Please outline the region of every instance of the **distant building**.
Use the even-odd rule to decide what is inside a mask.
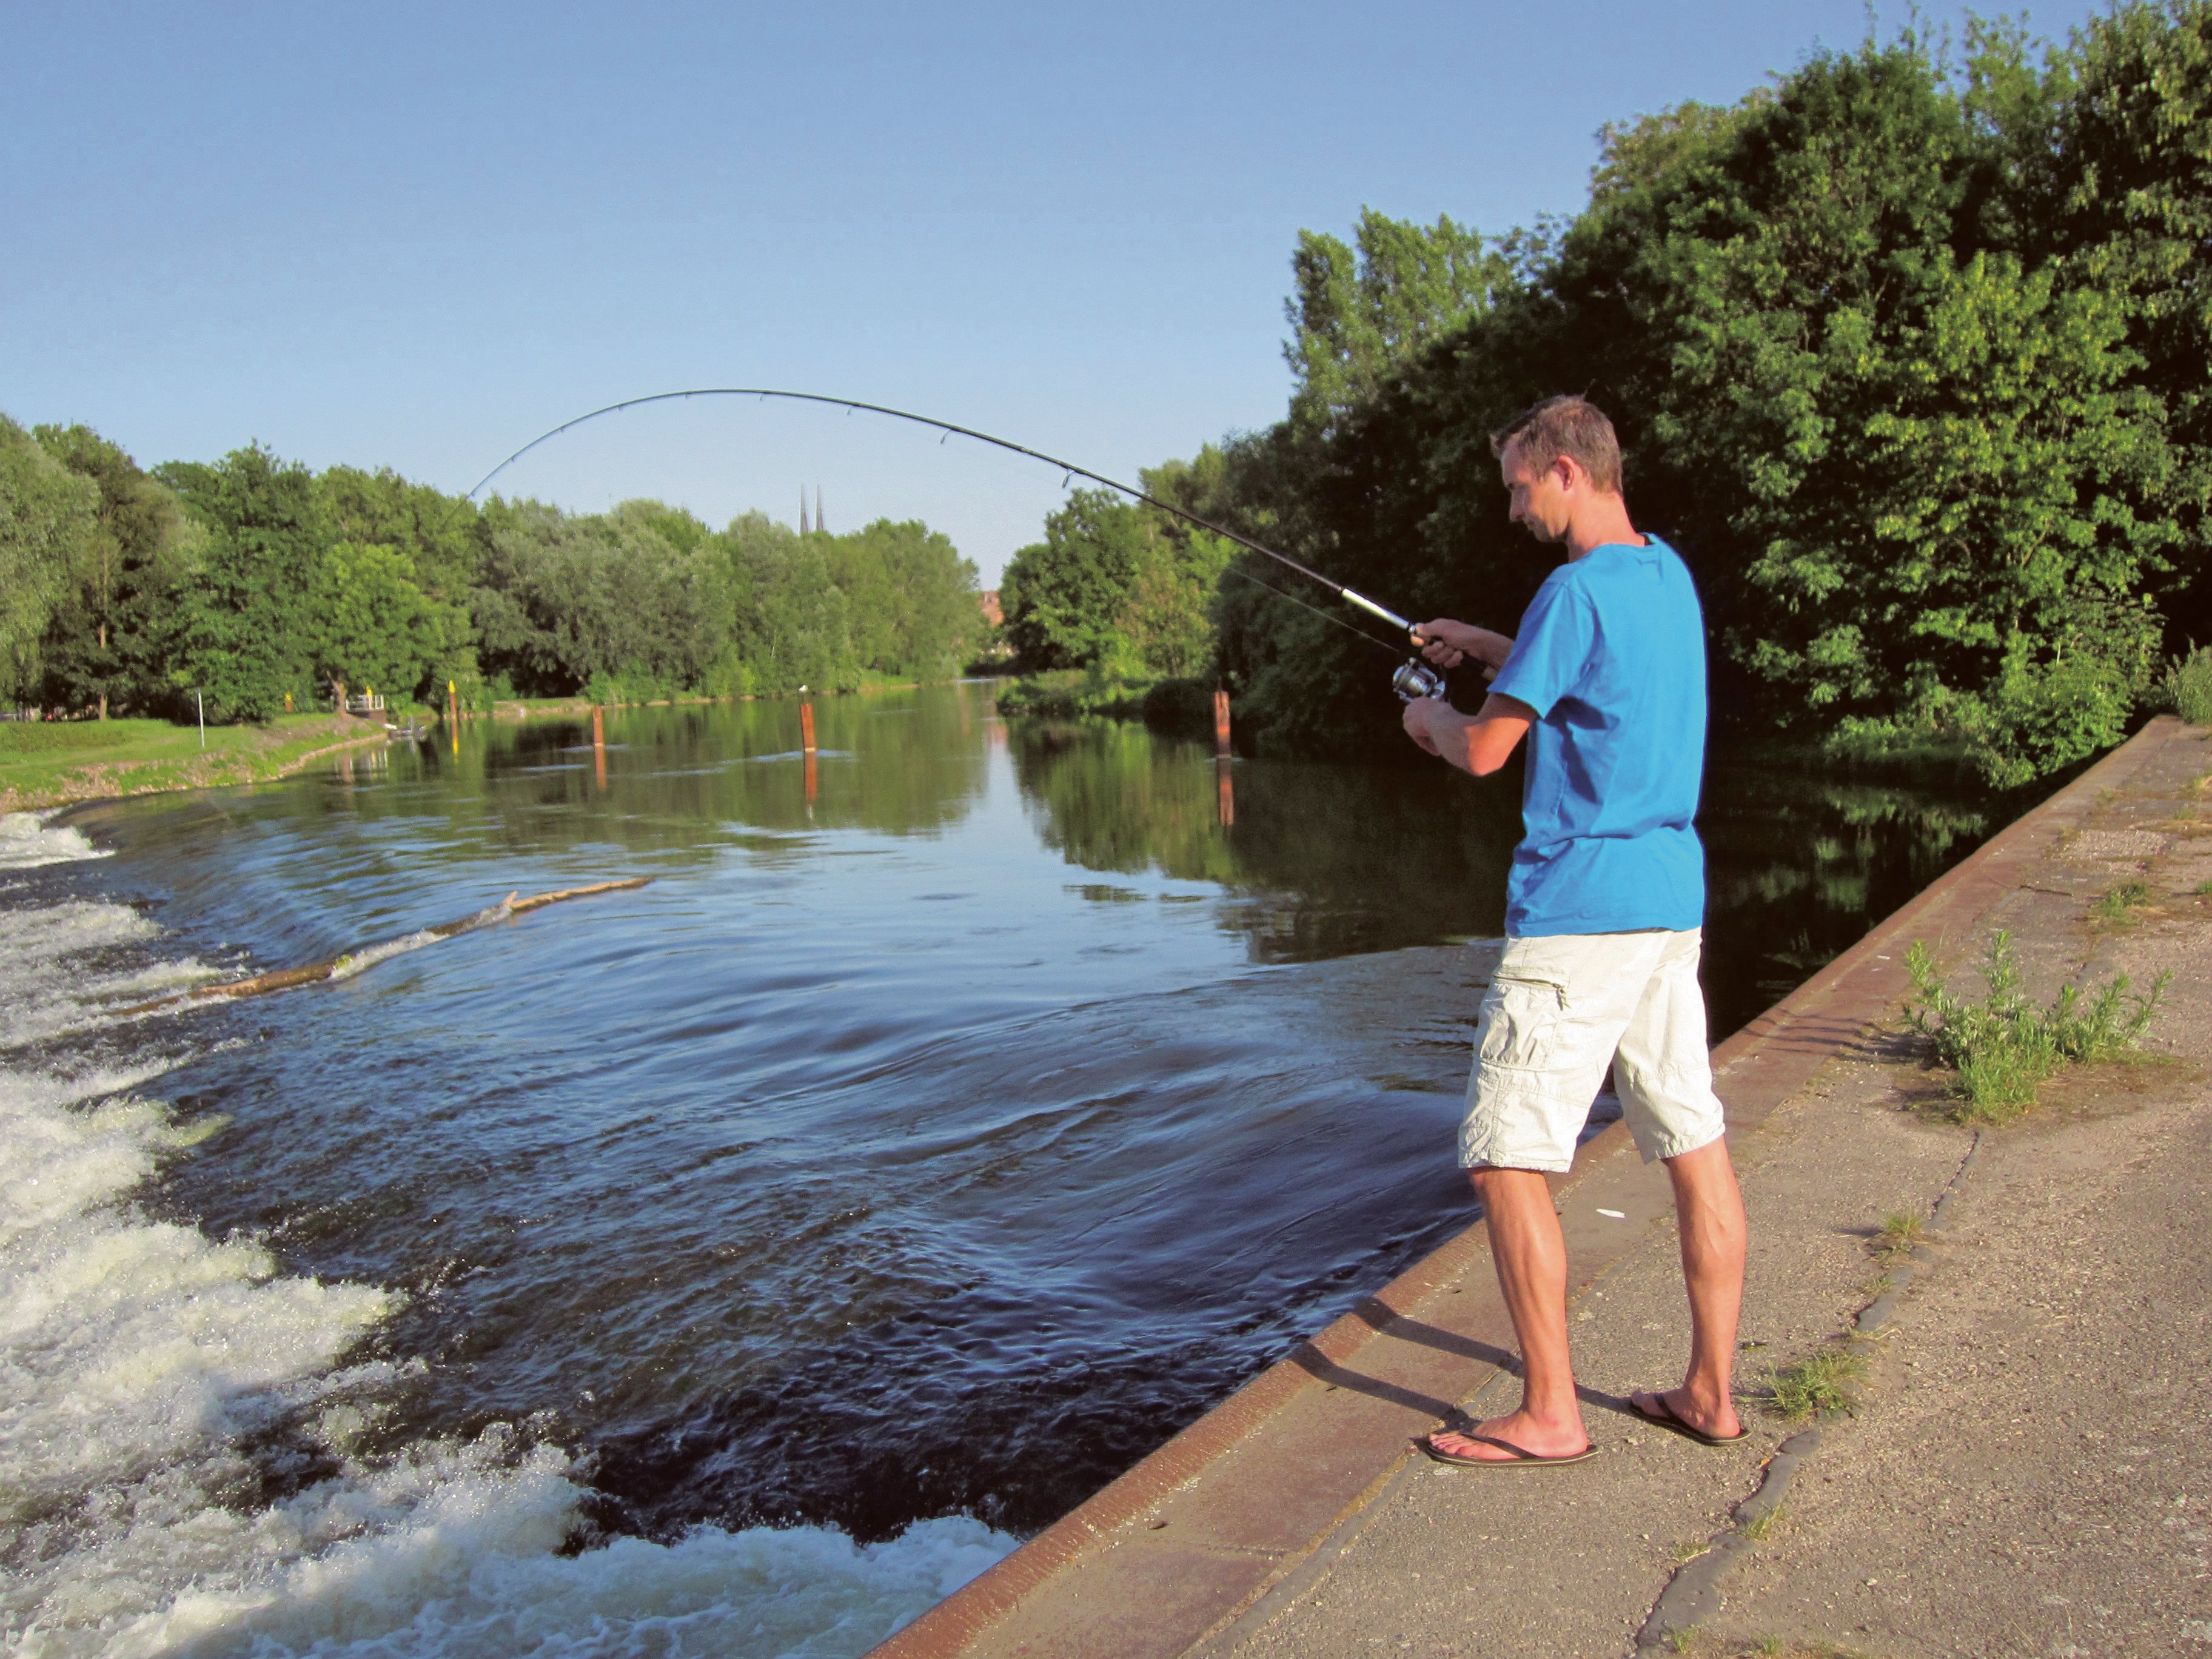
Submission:
[[[987,622],[994,628],[1002,627],[1005,623],[999,590],[985,590],[979,594],[981,609]]]

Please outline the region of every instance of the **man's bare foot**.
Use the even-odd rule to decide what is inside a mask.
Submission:
[[[1429,1446],[1449,1457],[1499,1462],[1522,1462],[1507,1446],[1539,1459],[1571,1456],[1587,1449],[1590,1443],[1578,1418],[1539,1420],[1522,1410],[1506,1416],[1484,1420],[1468,1433],[1439,1430],[1426,1437]]]
[[[1646,1420],[1658,1425],[1687,1432],[1692,1437],[1716,1443],[1742,1438],[1746,1431],[1731,1399],[1723,1395],[1716,1401],[1689,1388],[1682,1387],[1665,1391],[1639,1391],[1629,1396],[1632,1408]]]

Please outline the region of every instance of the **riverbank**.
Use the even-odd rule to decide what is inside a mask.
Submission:
[[[1715,1054],[1755,1230],[1741,1385],[1753,1401],[1800,1358],[1840,1351],[1856,1328],[1902,1333],[1864,1358],[1856,1410],[1809,1462],[1797,1425],[1759,1408],[1749,1442],[1715,1450],[1655,1432],[1627,1412],[1626,1395],[1677,1373],[1686,1333],[1665,1176],[1638,1163],[1619,1124],[1592,1139],[1557,1188],[1569,1246],[1585,1407],[1601,1458],[1569,1471],[1444,1471],[1412,1455],[1408,1442],[1456,1407],[1486,1416],[1510,1399],[1510,1334],[1479,1229],[1452,1240],[1016,1553],[877,1650],[885,1659],[957,1654],[1283,1656],[1405,1649],[1437,1654],[1618,1655],[1628,1651],[1833,1651],[1817,1644],[1942,1653],[2065,1651],[2075,1636],[2142,1653],[2183,1650],[2206,1527],[2182,1495],[2207,1489],[2203,1440],[2185,1443],[2179,1343],[2201,1343],[2207,1292],[2173,1241],[2202,1233],[2202,1163],[2176,1171],[2146,1153],[2201,1142],[2212,1119],[2202,1066],[2212,1063],[2212,911],[2195,890],[2212,872],[2195,784],[2212,764],[2203,732],[2163,719],[1989,842]],[[2181,1063],[2070,1078],[2045,1109],[1980,1137],[1951,1121],[1896,1024],[1914,939],[1964,962],[1996,927],[2016,933],[2035,993],[2067,980],[2182,969],[2152,1040]],[[1924,1265],[1901,1309],[1868,1243],[1890,1214],[1929,1219],[1948,1195],[1946,1256]],[[2118,1296],[2144,1251],[2159,1251],[2160,1308]],[[2117,927],[2091,920],[2093,905],[2129,881],[2148,890]],[[2063,1415],[2091,1398],[2112,1401],[2123,1415],[2106,1425]],[[1773,1519],[1761,1485],[1792,1470],[1798,1484]],[[2134,1532],[2178,1522],[2122,1563]],[[2021,1194],[2057,1225],[2018,1225]],[[2068,1558],[2063,1586],[2025,1581]],[[2085,1361],[2081,1333],[2093,1328],[2105,1357]]]
[[[218,787],[287,777],[334,753],[388,740],[384,724],[341,714],[282,715],[265,726],[246,725],[195,728],[149,719],[0,724],[0,814],[86,801],[172,790]]]

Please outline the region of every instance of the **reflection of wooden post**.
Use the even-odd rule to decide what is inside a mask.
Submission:
[[[818,788],[817,758],[811,746],[805,753],[804,760],[804,780],[805,799],[810,807],[817,800]]]
[[[1224,686],[1217,686],[1213,696],[1214,726],[1218,756],[1225,757],[1231,753],[1231,715],[1229,695]]]
[[[607,785],[604,724],[604,708],[595,704],[592,708],[592,737],[597,787],[604,791]]]
[[[1217,757],[1217,810],[1218,824],[1224,829],[1233,825],[1235,819],[1231,760],[1227,755]]]

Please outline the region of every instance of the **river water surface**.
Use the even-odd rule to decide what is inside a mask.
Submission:
[[[583,721],[478,726],[270,786],[0,819],[0,1623],[25,1654],[857,1655],[1095,1489],[1472,1216],[1452,1156],[1468,1024],[1500,923],[1518,788],[1418,769],[1216,761],[1136,726],[1000,721],[985,686],[826,700],[810,763],[793,702],[612,711],[600,750]],[[1709,783],[1708,986],[1718,1032],[1763,1009],[2019,809],[1956,786],[1895,787],[1726,763]],[[529,893],[643,875],[647,888],[568,903],[395,956],[349,979],[266,998],[125,1018],[115,1011],[191,984],[332,957]]]

